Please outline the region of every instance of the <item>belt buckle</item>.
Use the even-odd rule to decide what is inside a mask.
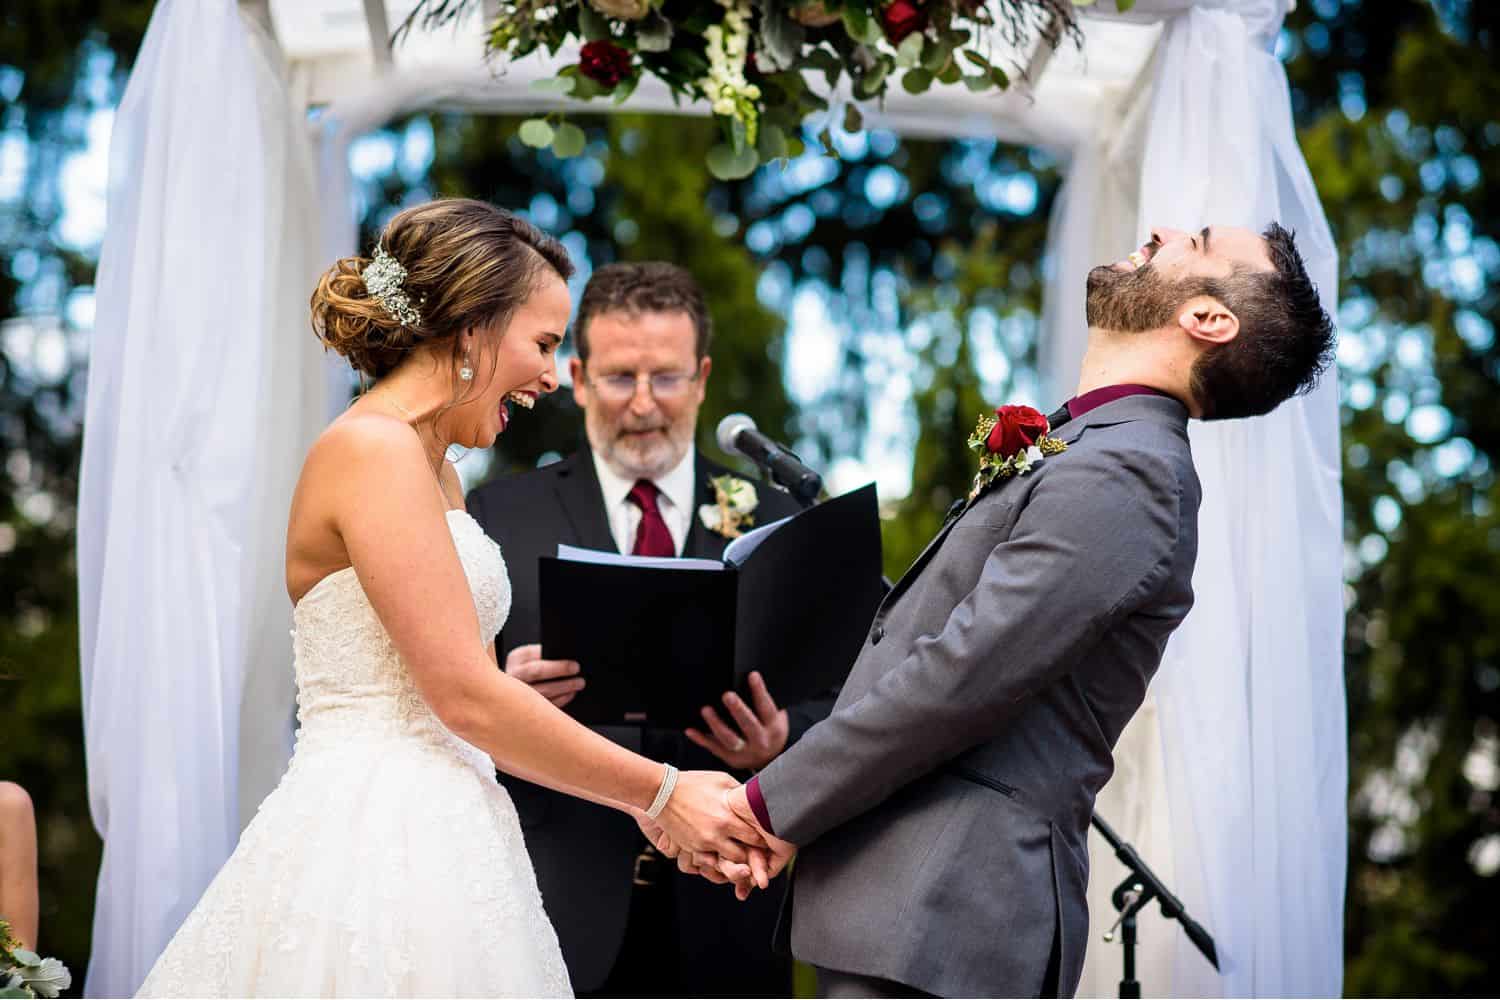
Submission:
[[[656,884],[654,880],[645,876],[642,870],[644,865],[650,864],[660,858],[653,846],[648,844],[634,859],[633,878],[633,884],[637,886],[651,887]]]

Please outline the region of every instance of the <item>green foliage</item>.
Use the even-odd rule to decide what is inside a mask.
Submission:
[[[1500,520],[1494,467],[1500,447],[1500,368],[1493,327],[1500,299],[1500,190],[1489,178],[1500,176],[1500,76],[1495,72],[1497,20],[1495,5],[1366,3],[1327,10],[1314,3],[1296,12],[1290,39],[1301,52],[1288,63],[1301,118],[1303,146],[1335,231],[1342,259],[1345,494],[1350,573],[1347,657],[1351,739],[1351,816],[1347,988],[1352,995],[1489,994],[1500,990],[1500,967],[1486,957],[1500,952],[1500,927],[1492,918],[1500,859],[1500,804],[1496,800],[1497,721],[1500,717],[1500,586]]]

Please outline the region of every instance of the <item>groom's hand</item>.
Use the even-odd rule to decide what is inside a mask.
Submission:
[[[580,665],[574,660],[547,660],[542,658],[540,644],[517,646],[506,657],[505,672],[510,675],[529,684],[559,708],[566,706],[586,684],[580,675]]]
[[[786,748],[789,736],[789,720],[787,711],[779,707],[769,692],[761,674],[757,671],[749,673],[748,682],[752,705],[748,705],[737,693],[730,691],[723,695],[724,706],[738,726],[738,731],[723,721],[713,706],[703,706],[701,713],[709,730],[709,735],[691,728],[684,731],[688,739],[713,754],[730,767],[742,770],[756,771],[764,767]]]
[[[752,849],[767,847],[754,821],[746,822],[729,804],[729,793],[740,786],[728,774],[700,771],[680,772],[675,789],[655,822],[679,849],[702,855],[716,855],[726,861],[758,868],[755,881],[763,888],[768,884],[770,864],[763,852],[752,857]]]
[[[728,793],[726,797],[729,806],[736,816],[754,827],[769,852],[767,878],[775,878],[782,871],[795,855],[798,847],[790,842],[776,837],[760,825],[750,804],[745,785],[739,785]]]

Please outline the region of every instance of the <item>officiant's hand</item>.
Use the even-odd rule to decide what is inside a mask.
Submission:
[[[738,725],[739,731],[723,722],[713,706],[705,706],[700,710],[711,736],[691,727],[684,732],[688,739],[713,754],[726,764],[736,769],[754,771],[761,769],[785,749],[789,735],[789,722],[787,710],[777,707],[759,671],[749,673],[748,682],[753,709],[735,691],[726,692],[723,697],[724,706]]]
[[[510,675],[529,684],[559,708],[566,706],[586,684],[580,675],[580,664],[575,660],[543,660],[540,643],[515,647],[506,657],[505,672]]]

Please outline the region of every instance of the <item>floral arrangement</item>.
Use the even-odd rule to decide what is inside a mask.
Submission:
[[[1050,426],[1046,417],[1032,407],[1009,405],[997,408],[993,416],[981,416],[967,442],[968,448],[980,455],[980,465],[968,498],[970,503],[991,484],[997,480],[1026,474],[1046,457],[1062,453],[1067,449],[1066,443],[1050,435]]]
[[[753,513],[758,505],[758,496],[754,485],[747,480],[729,475],[711,477],[710,483],[715,493],[715,503],[699,506],[699,518],[706,528],[730,539],[738,537],[743,533],[743,528],[755,525]]]
[[[578,62],[533,86],[584,101],[602,97],[625,103],[645,74],[663,80],[676,99],[707,101],[723,128],[723,141],[709,152],[706,165],[722,180],[748,176],[759,164],[799,153],[801,123],[810,114],[828,109],[828,101],[808,87],[808,77],[822,75],[831,94],[846,76],[855,101],[880,100],[896,80],[907,93],[923,93],[936,82],[965,85],[976,92],[1009,87],[1010,75],[996,60],[997,42],[1009,51],[1038,36],[1055,45],[1064,34],[1080,38],[1073,11],[1096,0],[498,0],[498,12],[487,26],[487,58],[516,60],[543,48],[554,54],[570,43],[580,43]],[[525,121],[519,134],[523,142],[566,157],[583,152],[583,130],[556,115]],[[481,0],[420,0],[397,34],[418,23],[430,29],[452,21]],[[844,128],[854,132],[863,122],[853,102],[845,109]],[[1135,0],[1113,0],[1123,10]],[[826,128],[820,140],[831,147]]]
[[[13,936],[9,924],[0,918],[0,998],[55,998],[71,986],[71,974],[64,964],[55,958],[43,958],[21,946]]]

